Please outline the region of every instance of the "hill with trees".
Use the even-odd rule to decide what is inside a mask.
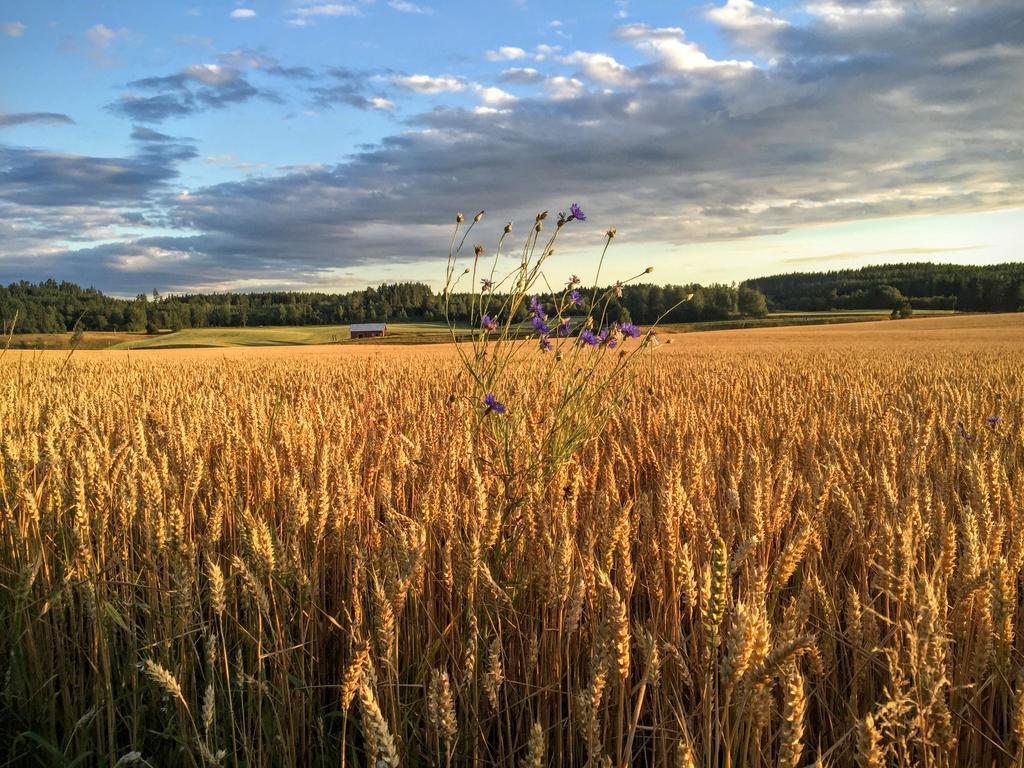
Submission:
[[[278,292],[193,294],[168,296],[139,294],[135,299],[112,298],[93,288],[83,288],[73,283],[50,280],[41,283],[19,282],[0,288],[0,325],[7,333],[16,316],[15,333],[59,333],[73,330],[151,332],[192,328],[221,327],[325,325],[373,321],[430,321],[442,319],[442,296],[423,283],[395,283],[342,294],[310,292]],[[710,285],[662,286],[642,284],[622,286],[622,297],[613,297],[608,308],[608,320],[649,324],[664,315],[667,322],[692,322],[765,315],[768,307],[762,294],[747,286],[716,284]],[[453,295],[450,310],[457,321],[469,319],[469,295]],[[520,307],[520,321],[529,317],[528,308]]]
[[[817,311],[829,310],[880,309],[897,310],[907,305],[913,309],[952,310],[974,312],[1012,312],[1024,310],[1024,262],[981,266],[923,263],[873,266],[855,269],[813,273],[792,273],[747,280],[744,285],[762,292],[772,310]]]

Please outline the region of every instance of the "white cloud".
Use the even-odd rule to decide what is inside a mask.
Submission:
[[[386,98],[380,97],[374,97],[369,100],[373,108],[384,111],[391,111],[394,107],[394,103]]]
[[[518,101],[517,97],[497,87],[486,87],[478,85],[475,88],[480,97],[481,104],[488,107],[503,107],[511,105]]]
[[[820,18],[828,24],[841,27],[861,23],[874,23],[885,22],[900,18],[906,13],[906,7],[904,3],[893,0],[869,0],[863,3],[853,4],[826,0],[822,2],[809,2],[805,8],[807,12]]]
[[[237,71],[215,64],[197,64],[187,66],[183,71],[186,77],[202,84],[212,86],[217,86],[225,84],[235,79],[238,75]]]
[[[527,57],[527,52],[522,48],[511,46],[503,46],[496,50],[490,50],[486,52],[485,57],[490,61],[505,61],[521,59]]]
[[[288,23],[293,26],[303,27],[312,24],[315,19],[326,17],[357,16],[361,15],[361,10],[357,5],[346,3],[329,3],[325,4],[307,5],[296,8],[291,11],[292,16]]]
[[[458,78],[449,76],[436,77],[425,75],[401,75],[392,77],[391,81],[395,86],[405,90],[423,94],[436,94],[448,92],[460,92],[465,90],[466,86],[465,82]]]
[[[557,53],[561,50],[561,46],[553,46],[545,44],[541,44],[536,47],[533,59],[538,62],[543,61]]]
[[[758,5],[751,0],[728,0],[724,5],[710,8],[705,15],[724,29],[738,44],[767,57],[772,57],[777,51],[778,35],[792,26],[788,21],[775,15],[770,8]]]
[[[634,78],[630,69],[609,55],[602,53],[578,51],[560,58],[561,63],[579,66],[584,75],[596,82],[606,85],[624,85],[630,83]]]
[[[230,18],[239,19],[244,19],[253,18],[257,15],[255,10],[248,8],[237,8],[230,13]]]
[[[784,27],[789,26],[788,22],[773,15],[771,9],[757,5],[751,0],[727,0],[725,5],[712,8],[707,13],[708,18],[716,22],[725,28],[734,31]]]
[[[483,106],[478,106],[472,111],[477,115],[485,116],[490,115],[507,114],[511,111],[507,109],[498,109],[493,107]]]
[[[6,36],[14,38],[22,36],[26,30],[26,25],[18,20],[13,22],[8,22],[0,23],[0,31]]]
[[[566,100],[578,98],[587,91],[583,82],[575,78],[560,76],[554,76],[546,79],[544,83],[545,87],[548,91],[551,98],[555,100]]]
[[[101,23],[93,26],[85,33],[86,40],[95,47],[103,49],[109,47],[110,43],[126,32],[124,30],[116,31]]]
[[[754,68],[753,63],[748,61],[724,60],[715,60],[706,55],[699,46],[686,40],[684,31],[678,27],[655,28],[645,24],[630,24],[619,28],[616,32],[618,38],[632,43],[639,50],[650,56],[666,71],[672,73],[687,73],[712,70],[731,71],[749,70]]]
[[[514,67],[502,71],[499,75],[499,80],[510,83],[527,84],[537,83],[542,81],[545,77],[537,69],[529,67]]]
[[[433,8],[426,6],[421,6],[405,0],[389,0],[388,5],[394,10],[405,13],[420,14],[431,14],[434,12]]]

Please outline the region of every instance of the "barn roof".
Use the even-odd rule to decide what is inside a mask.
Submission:
[[[386,323],[359,323],[357,324],[351,324],[350,328],[350,332],[371,332],[380,331],[382,332],[386,330]]]

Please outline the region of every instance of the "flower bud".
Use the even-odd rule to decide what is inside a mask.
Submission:
[[[609,240],[610,239],[614,238],[616,236],[617,232],[616,228],[613,227],[608,230],[607,229],[606,236]]]
[[[456,215],[456,219],[457,223],[463,223],[464,221],[464,216],[463,214],[460,210]]]
[[[653,266],[646,267],[645,274],[649,274],[653,272],[654,270]]]
[[[483,246],[478,244],[474,248],[474,252],[476,257],[480,257],[484,253],[484,249]]]
[[[505,225],[504,230],[505,234],[511,233],[512,229],[512,222],[510,221]]]
[[[484,215],[484,211],[480,211],[474,218],[474,223],[478,223],[483,217]]]

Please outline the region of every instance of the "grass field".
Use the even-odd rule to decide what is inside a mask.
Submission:
[[[144,333],[84,331],[78,346],[79,349],[103,349],[116,348],[146,341],[151,338]],[[39,334],[16,334],[10,337],[10,346],[15,349],[55,349],[66,350],[71,348],[73,333]],[[0,346],[7,342],[6,335],[0,342]]]
[[[151,335],[141,333],[87,332],[83,334],[79,349],[148,349],[253,347],[348,343],[361,345],[443,343],[451,339],[445,323],[399,323],[388,323],[389,336],[351,341],[347,325],[327,326],[271,326],[265,327],[188,329]],[[836,312],[790,312],[774,313],[764,318],[749,318],[708,322],[665,324],[664,331],[677,333],[767,327],[778,327],[859,322],[887,319],[888,312],[864,310]],[[14,349],[70,349],[71,333],[57,334],[17,334],[11,340]],[[953,314],[948,312],[919,311],[913,319]],[[528,324],[523,324],[523,332],[533,332]],[[467,328],[459,335],[464,338],[468,336]]]
[[[623,403],[602,431],[557,470],[523,485],[500,471],[499,452],[528,463],[548,427],[553,357],[532,351],[512,364],[507,415],[482,415],[480,402],[462,399],[453,345],[349,345],[175,349],[7,353],[0,364],[0,623],[0,764],[20,765],[627,766],[1019,766],[1024,755],[1024,621],[1020,580],[1024,554],[1024,315],[975,316],[661,335],[626,382]],[[479,425],[508,418],[512,437],[501,447]]]
[[[389,336],[381,339],[349,340],[349,326],[300,326],[190,329],[127,340],[111,347],[117,349],[147,349],[199,347],[246,347],[321,344],[332,344],[344,342],[361,343],[430,342],[450,339],[447,327],[442,323],[388,323]]]

